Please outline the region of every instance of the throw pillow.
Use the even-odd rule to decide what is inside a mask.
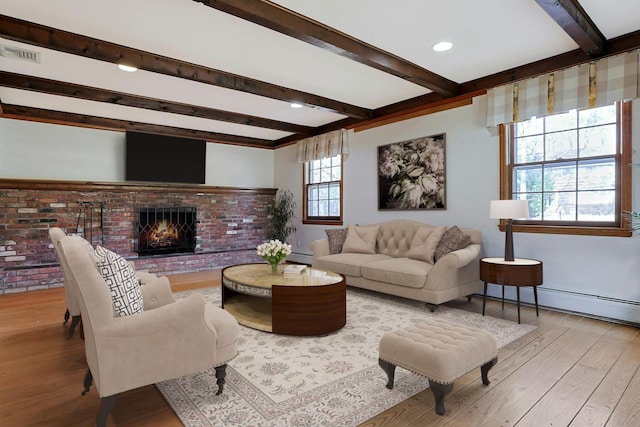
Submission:
[[[337,254],[342,252],[343,245],[345,241],[348,231],[347,227],[342,229],[329,229],[325,230],[328,238],[330,254]]]
[[[434,262],[434,256],[436,248],[441,238],[447,229],[444,225],[439,227],[422,227],[418,229],[413,239],[409,250],[406,255],[409,258],[424,261],[433,264]]]
[[[349,225],[346,238],[342,248],[342,253],[356,253],[375,254],[377,236],[379,229],[379,225],[371,225],[365,226]]]
[[[140,287],[140,283],[136,276],[134,271],[125,259],[111,251],[98,245],[95,250],[98,270],[107,284],[109,288],[115,313],[117,317],[143,312],[143,301]]]
[[[439,242],[434,255],[436,261],[443,256],[453,251],[465,248],[471,244],[470,237],[461,231],[457,226],[453,226],[445,232]]]

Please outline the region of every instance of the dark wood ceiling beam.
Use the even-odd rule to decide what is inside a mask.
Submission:
[[[218,133],[153,124],[100,117],[88,115],[57,111],[9,104],[2,104],[2,117],[9,118],[59,124],[120,131],[131,131],[205,140],[210,142],[214,142],[260,148],[274,148],[274,142],[269,140]]]
[[[640,31],[631,33],[608,40],[605,46],[606,55],[600,55],[596,58],[590,56],[580,49],[558,55],[498,73],[467,82],[461,85],[461,92],[466,93],[494,87],[562,69],[578,65],[599,58],[623,53],[636,49],[640,49]]]
[[[606,39],[588,15],[576,0],[535,0],[543,9],[578,45],[583,51],[589,55],[597,55],[603,53]]]
[[[122,63],[135,66],[140,69],[165,75],[217,86],[287,102],[297,102],[306,106],[361,119],[371,118],[372,114],[371,110],[297,90],[284,87],[206,67],[84,36],[3,15],[0,15],[0,36],[8,39],[84,57],[116,64]]]
[[[274,129],[304,135],[309,135],[313,133],[315,128],[258,117],[203,107],[112,91],[54,80],[0,71],[0,86],[8,87],[56,95],[126,106],[183,115],[263,128]]]
[[[193,0],[213,8],[295,38],[355,61],[401,78],[446,96],[453,96],[459,94],[459,84],[392,54],[358,40],[327,26],[274,4],[260,0]]]

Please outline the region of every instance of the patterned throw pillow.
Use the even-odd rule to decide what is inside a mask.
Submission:
[[[453,226],[446,231],[440,240],[434,255],[436,261],[443,256],[453,251],[465,248],[471,244],[470,237],[461,231],[457,226]]]
[[[350,225],[348,228],[347,236],[343,245],[342,252],[345,253],[356,253],[375,254],[377,236],[379,229],[379,225],[370,225],[366,226]]]
[[[439,227],[420,227],[413,238],[410,248],[406,255],[409,258],[424,261],[433,264],[434,262],[434,256],[437,246],[446,230],[446,226],[441,226]]]
[[[347,234],[348,230],[346,227],[341,229],[329,229],[325,230],[327,235],[329,244],[330,254],[337,254],[342,252],[343,245],[345,241]]]
[[[136,276],[134,271],[125,259],[111,251],[100,246],[95,247],[98,269],[109,288],[115,313],[117,317],[143,312],[143,301],[140,287],[140,283]]]

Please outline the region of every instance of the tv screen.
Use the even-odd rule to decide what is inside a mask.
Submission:
[[[206,141],[168,136],[140,133],[127,131],[126,138],[125,176],[126,181],[141,181],[177,183],[205,184],[206,155]]]

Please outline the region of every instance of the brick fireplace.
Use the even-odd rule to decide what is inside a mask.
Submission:
[[[268,222],[265,207],[274,200],[276,189],[254,189],[172,184],[89,183],[84,182],[0,179],[0,294],[62,286],[62,276],[56,256],[48,235],[49,227],[59,227],[68,233],[79,233],[96,245],[101,245],[135,262],[137,269],[150,271],[162,275],[217,269],[233,264],[262,261],[255,253],[255,247],[264,240],[264,231]],[[140,252],[140,238],[136,236],[135,224],[140,222],[141,215],[162,212],[168,208],[170,216],[189,217],[195,220],[193,231],[183,231],[190,241],[173,254],[162,250],[154,252]]]

